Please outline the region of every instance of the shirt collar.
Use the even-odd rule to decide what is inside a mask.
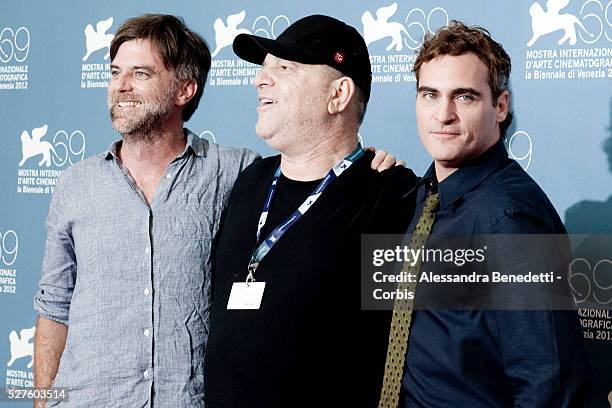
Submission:
[[[179,158],[184,156],[188,151],[192,151],[197,156],[202,157],[206,157],[209,148],[209,144],[208,140],[201,138],[190,130],[184,127],[184,131],[186,135],[186,146],[184,151],[177,156]],[[117,159],[117,151],[122,142],[122,139],[112,142],[108,149],[101,155],[104,159],[108,160],[112,159]]]
[[[490,175],[505,164],[509,159],[502,139],[477,158],[464,165],[454,172],[440,183],[436,182],[435,169],[433,162],[423,177],[426,185],[437,184],[440,202],[440,209],[444,209],[450,206],[484,180]],[[419,199],[423,199],[425,192],[420,195]]]
[[[187,136],[186,149],[191,148],[195,155],[201,157],[206,157],[208,151],[210,146],[208,140],[200,137],[187,128],[183,129],[185,130]]]

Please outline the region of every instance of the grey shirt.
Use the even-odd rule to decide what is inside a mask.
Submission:
[[[211,245],[230,191],[239,172],[258,156],[253,151],[219,146],[188,132],[186,148],[168,167],[155,192],[150,206],[145,202],[143,194],[116,155],[117,141],[105,153],[82,161],[64,172],[56,185],[47,220],[47,237],[42,276],[34,302],[35,309],[40,316],[68,325],[68,336],[54,385],[69,388],[69,401],[56,405],[66,407],[203,407],[203,357],[209,330]]]

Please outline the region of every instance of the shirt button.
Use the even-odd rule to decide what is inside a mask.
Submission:
[[[143,373],[144,378],[148,378],[149,376],[149,374],[147,370],[146,369]]]
[[[171,179],[172,177],[172,176],[169,172],[168,175],[167,173],[165,177],[168,179]]]
[[[145,251],[147,254],[150,253],[150,247],[147,246],[145,249]]]
[[[144,291],[144,295],[147,296],[150,294],[150,290],[147,288],[145,288]]]
[[[144,331],[144,335],[148,337],[150,333],[149,329],[145,329]]]

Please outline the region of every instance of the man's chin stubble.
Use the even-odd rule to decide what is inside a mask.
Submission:
[[[150,142],[154,140],[161,129],[163,122],[167,119],[168,113],[157,113],[153,115],[150,114],[146,117],[134,123],[129,122],[121,126],[117,124],[112,111],[110,112],[111,118],[111,122],[113,129],[119,133],[126,142]]]

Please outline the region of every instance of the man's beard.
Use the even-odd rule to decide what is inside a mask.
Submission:
[[[120,94],[108,100],[109,110],[111,119],[112,127],[126,139],[136,141],[140,140],[149,141],[154,139],[156,134],[160,131],[164,123],[171,114],[174,107],[174,103],[173,98],[176,91],[176,85],[166,89],[162,96],[151,100],[147,100],[136,94]],[[140,112],[136,113],[133,117],[118,117],[117,111],[118,105],[122,101],[132,101],[141,103]]]

